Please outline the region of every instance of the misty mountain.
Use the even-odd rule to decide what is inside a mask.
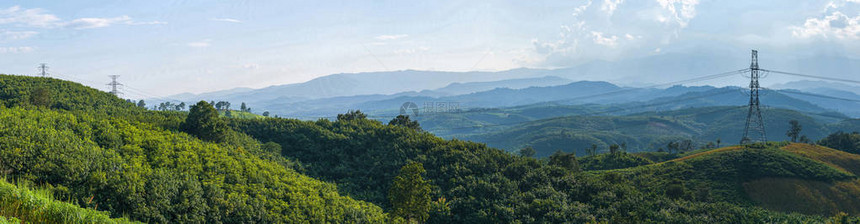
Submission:
[[[282,102],[297,102],[302,100],[349,96],[382,94],[387,95],[406,92],[438,89],[442,88],[454,94],[479,91],[488,88],[508,87],[515,88],[534,85],[540,86],[570,82],[559,78],[547,77],[555,74],[555,70],[525,69],[516,69],[498,72],[448,72],[407,70],[401,71],[336,74],[325,76],[301,83],[272,86],[260,89],[241,89],[199,94],[182,94],[166,97],[184,101],[211,100],[241,101],[258,104],[278,99]],[[482,82],[482,83],[448,86],[454,83],[469,83],[471,82]],[[497,84],[492,81],[508,80]],[[526,78],[540,78],[534,80]],[[477,89],[469,89],[473,87]]]
[[[486,91],[498,88],[521,89],[531,87],[540,87],[561,85],[571,83],[571,80],[555,76],[548,76],[544,77],[535,78],[513,79],[488,82],[453,83],[441,88],[433,90],[436,92],[445,93],[449,95],[456,95],[473,93]]]
[[[860,94],[860,85],[845,84],[843,83],[824,81],[802,80],[800,81],[793,81],[781,84],[770,85],[770,88],[775,89],[793,89],[816,93],[822,93],[826,92],[839,94],[838,91],[831,91],[833,90],[837,90],[846,92],[850,92],[856,94]]]

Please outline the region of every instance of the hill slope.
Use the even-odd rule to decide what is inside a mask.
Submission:
[[[421,162],[427,171],[427,178],[433,186],[434,206],[438,205],[439,210],[432,209],[428,223],[577,223],[594,221],[620,223],[675,223],[712,222],[716,223],[793,222],[825,221],[822,217],[777,213],[754,207],[740,206],[724,201],[698,201],[682,198],[676,200],[651,192],[662,187],[655,182],[654,189],[646,187],[634,188],[631,180],[598,173],[580,172],[532,158],[515,156],[482,144],[457,140],[445,140],[427,133],[366,119],[353,119],[306,121],[287,119],[233,119],[230,126],[265,142],[270,141],[283,145],[282,154],[286,157],[295,159],[304,164],[309,175],[337,183],[343,193],[387,207],[387,184],[395,177],[397,168],[410,161]],[[849,178],[849,174],[821,165],[811,168],[800,166],[788,169],[794,171],[811,170],[803,174],[823,178]],[[824,168],[822,176],[812,172]],[[795,156],[788,161],[794,161],[799,157]],[[773,158],[782,158],[780,153]]]
[[[10,184],[4,180],[0,180],[0,223],[7,223],[3,221],[10,221],[10,223],[18,223],[18,221],[25,223],[136,223],[125,219],[111,219],[109,213],[79,207],[72,204],[58,201],[54,199],[49,191],[35,191],[25,187],[27,186]]]
[[[570,116],[530,121],[520,122],[514,125],[485,128],[477,127],[465,129],[477,134],[448,135],[463,139],[484,142],[491,146],[513,151],[530,145],[538,151],[538,156],[546,156],[557,150],[575,152],[579,155],[585,155],[585,149],[595,143],[603,152],[611,144],[619,144],[626,143],[631,152],[642,151],[655,151],[666,146],[669,141],[692,140],[696,148],[709,142],[715,142],[718,138],[724,143],[732,144],[740,141],[741,135],[735,130],[742,130],[747,112],[743,107],[705,107],[668,111],[643,113],[626,116]],[[803,127],[802,134],[812,139],[819,139],[834,131],[851,131],[860,130],[860,126],[847,122],[837,124],[829,124],[808,114],[782,109],[764,109],[767,136],[769,140],[786,140],[784,133],[790,120],[798,120]],[[490,121],[489,116],[481,117],[473,114],[469,117]],[[508,114],[509,120],[515,118],[515,114]],[[481,130],[489,130],[482,134]]]
[[[292,169],[291,162],[283,159],[264,159],[268,153],[260,143],[241,134],[231,132],[226,142],[218,144],[201,140],[176,130],[179,121],[184,120],[185,113],[146,111],[109,94],[73,83],[52,79],[2,75],[0,79],[0,99],[7,108],[0,111],[0,170],[9,177],[35,183],[42,183],[58,197],[71,199],[74,204],[96,203],[99,209],[149,223],[177,222],[182,223],[317,222],[380,222],[386,217],[378,206],[339,195],[335,186],[303,175]],[[44,104],[32,98],[40,98],[39,87],[59,91],[46,93],[52,103]]]
[[[744,183],[744,189],[751,199],[763,207],[773,210],[791,212],[800,212],[810,214],[835,214],[840,211],[855,215],[860,214],[860,179],[854,179],[832,182],[820,181],[797,178],[763,178]],[[821,162],[839,170],[856,175],[860,175],[860,155],[853,154],[820,146],[804,144],[791,144],[780,149],[790,152]]]
[[[860,199],[860,189],[857,174],[860,156],[854,155],[823,147],[799,143],[787,144],[770,143],[743,147],[739,146],[726,147],[694,154],[662,163],[616,171],[632,179],[638,186],[676,198],[684,198],[696,201],[721,201],[759,206],[777,211],[824,215],[834,215],[840,212],[844,212],[854,215],[860,214]]]

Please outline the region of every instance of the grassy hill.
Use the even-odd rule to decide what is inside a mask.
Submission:
[[[787,144],[770,143],[748,146],[732,146],[693,154],[656,164],[612,171],[631,179],[637,186],[675,198],[682,198],[695,201],[726,202],[759,206],[778,211],[822,215],[834,215],[843,212],[853,215],[860,215],[860,184],[857,175],[860,170],[860,156],[824,147],[799,143]]]
[[[54,79],[1,75],[0,80],[0,101],[4,107],[0,112],[0,169],[9,178],[40,184],[58,198],[68,199],[71,204],[97,204],[97,209],[148,223],[191,223],[318,222],[382,222],[386,216],[378,206],[340,195],[334,185],[311,178],[294,170],[295,164],[278,156],[270,156],[263,144],[242,134],[230,132],[226,141],[221,143],[203,141],[177,130],[180,121],[184,120],[185,113],[146,111],[109,94],[74,83]]]
[[[860,214],[860,179],[852,179],[830,182],[796,178],[763,178],[744,183],[744,189],[751,199],[763,207],[777,211],[798,212],[810,214],[835,214],[839,211],[854,215]],[[836,169],[856,176],[860,174],[860,155],[854,154],[819,146],[804,144],[791,144],[780,149],[818,161]]]
[[[743,130],[747,109],[736,107],[706,107],[624,116],[570,116],[522,122],[511,126],[501,126],[491,132],[458,136],[458,138],[486,143],[490,146],[512,151],[529,146],[536,150],[539,157],[544,157],[558,150],[574,152],[578,155],[585,155],[585,149],[595,143],[604,153],[609,145],[626,143],[630,152],[647,151],[656,151],[660,148],[665,148],[670,141],[692,140],[695,149],[720,139],[723,144],[736,144],[742,136],[737,130]],[[802,135],[806,135],[811,139],[819,139],[834,131],[840,130],[848,132],[860,130],[860,126],[847,120],[836,123],[831,123],[800,112],[781,109],[765,109],[765,120],[768,139],[777,141],[786,140],[785,132],[789,127],[789,120],[798,120],[803,127]]]
[[[47,190],[32,190],[24,185],[14,185],[4,180],[0,180],[0,223],[135,223],[124,218],[116,219],[111,218],[108,212],[93,210],[95,209],[82,208],[72,204],[55,200],[52,195],[52,192]]]

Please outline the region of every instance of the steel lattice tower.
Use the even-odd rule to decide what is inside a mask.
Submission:
[[[749,95],[750,95],[748,115],[746,121],[743,138],[741,140],[741,144],[746,144],[752,142],[762,142],[766,141],[765,129],[760,107],[759,94],[760,87],[759,82],[760,74],[757,57],[757,51],[753,49],[751,54],[750,79],[751,79],[749,87],[750,91]],[[751,131],[756,133],[750,133]]]
[[[111,93],[116,96],[117,96],[122,93],[118,92],[117,86],[121,86],[124,85],[120,83],[115,80],[120,76],[118,75],[110,75],[109,77],[113,80],[109,83],[107,85],[111,86],[112,91],[111,89],[110,93]]]

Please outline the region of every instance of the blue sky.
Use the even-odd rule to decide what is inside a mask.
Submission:
[[[241,87],[259,88],[271,85],[301,82],[320,76],[337,73],[414,69],[421,70],[463,71],[475,70],[496,71],[522,67],[553,68],[572,66],[595,60],[615,61],[664,54],[719,49],[746,52],[753,48],[779,55],[798,57],[823,54],[860,58],[860,0],[799,1],[795,0],[736,1],[682,0],[504,1],[236,1],[165,0],[159,1],[6,1],[0,4],[0,73],[35,74],[37,63],[48,63],[54,75],[106,90],[107,75],[122,75],[119,81],[128,84],[127,98],[162,96],[185,92],[201,92]]]

